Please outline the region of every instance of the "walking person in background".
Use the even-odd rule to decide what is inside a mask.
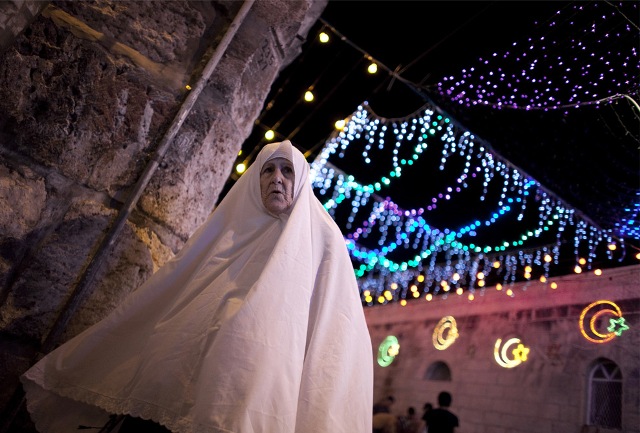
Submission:
[[[425,413],[424,417],[427,425],[428,433],[455,433],[455,428],[459,426],[458,417],[448,410],[452,402],[452,397],[450,393],[443,390],[438,396],[438,407]]]

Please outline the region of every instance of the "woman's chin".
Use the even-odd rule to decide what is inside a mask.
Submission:
[[[289,204],[285,200],[281,199],[275,199],[267,202],[265,206],[270,213],[276,215],[286,212],[289,208]]]

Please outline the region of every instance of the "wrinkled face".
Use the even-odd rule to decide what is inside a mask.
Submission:
[[[294,168],[292,163],[286,159],[278,157],[266,162],[261,169],[260,176],[260,186],[262,202],[269,212],[275,215],[286,212],[293,203],[293,192],[295,177]]]

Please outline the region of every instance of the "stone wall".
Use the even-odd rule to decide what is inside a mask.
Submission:
[[[420,415],[425,401],[437,405],[437,394],[443,390],[451,392],[453,399],[451,410],[459,416],[461,426],[455,433],[582,433],[586,417],[588,373],[596,360],[606,358],[620,366],[623,380],[622,432],[640,433],[640,265],[606,270],[598,277],[592,274],[572,275],[554,279],[558,286],[554,291],[548,283],[532,282],[513,285],[513,297],[491,287],[471,301],[465,296],[450,294],[447,299],[415,300],[402,307],[399,303],[366,308],[365,312],[375,352],[387,336],[392,335],[399,339],[400,352],[388,367],[375,364],[375,401],[392,394],[396,397],[393,413],[403,415],[409,406],[414,406]],[[593,302],[602,299],[613,301],[619,306],[630,329],[608,342],[600,344],[586,340],[580,332],[579,319],[584,308]],[[502,368],[493,357],[496,339],[518,337],[529,351],[526,361],[513,368]],[[446,316],[454,316],[460,336],[446,350],[437,350],[433,343],[433,334],[439,321]],[[445,364],[449,369],[450,381],[436,367]]]
[[[308,32],[326,5],[326,0],[186,1],[99,1],[3,2],[1,6],[0,53],[0,384],[0,409],[6,405],[18,383],[17,379],[37,357],[104,317],[107,313],[176,252],[213,209],[244,140],[248,137],[275,78],[299,53]],[[211,58],[219,58],[210,77],[200,80]],[[197,91],[195,102],[186,109],[190,93]],[[235,22],[245,4],[251,5],[249,11]]]

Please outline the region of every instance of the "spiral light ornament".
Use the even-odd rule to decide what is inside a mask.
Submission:
[[[434,329],[433,336],[433,344],[436,349],[441,350],[445,350],[452,344],[453,344],[459,335],[456,322],[453,316],[444,316],[438,323]]]

